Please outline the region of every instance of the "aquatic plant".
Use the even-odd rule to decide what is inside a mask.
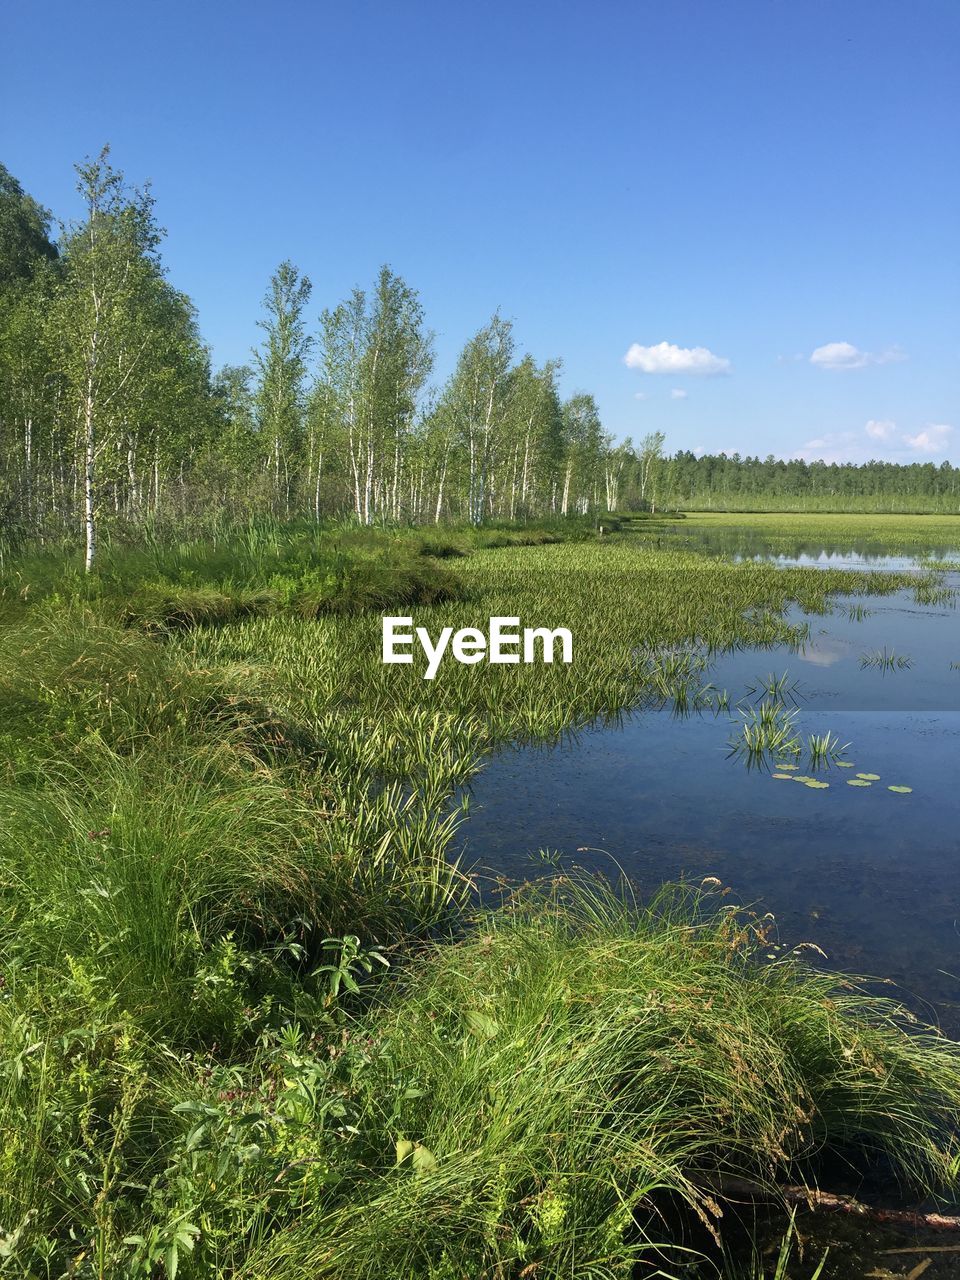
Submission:
[[[766,699],[775,702],[790,702],[797,706],[803,698],[802,688],[800,680],[790,680],[789,672],[785,671],[780,675],[769,673],[762,677],[755,679],[752,685],[748,686],[746,693],[746,697],[755,697],[758,701]]]
[[[745,754],[751,757],[758,757],[767,754],[798,751],[801,742],[796,729],[796,712],[787,710],[782,703],[765,698],[758,706],[738,707],[741,719],[728,741],[732,754]]]
[[[861,622],[870,617],[872,611],[861,603],[858,602],[844,606],[842,610],[851,621],[857,622]]]
[[[562,880],[472,918],[470,881],[454,859],[466,805],[463,789],[497,743],[547,739],[658,698],[657,651],[711,655],[740,646],[784,644],[802,633],[783,618],[790,601],[903,586],[903,577],[734,564],[627,540],[482,549],[471,533],[465,558],[420,553],[417,533],[396,533],[397,592],[418,583],[409,612],[433,629],[499,614],[573,627],[577,653],[569,668],[449,668],[434,683],[379,661],[379,552],[394,535],[378,531],[284,531],[266,526],[201,545],[105,548],[100,576],[79,583],[53,555],[4,566],[0,635],[0,1054],[0,1217],[10,1270],[23,1274],[157,1275],[174,1260],[184,1277],[398,1276],[538,1268],[540,1278],[621,1267],[673,1240],[659,1192],[723,1230],[708,1202],[720,1167],[776,1180],[820,1149],[869,1147],[922,1189],[946,1178],[942,1135],[957,1125],[956,1046],[900,1030],[896,1012],[771,950],[768,925],[680,889],[649,908]],[[775,736],[789,710],[751,703],[757,736]],[[787,732],[769,753],[792,778],[802,745]],[[691,666],[688,698],[722,696]],[[313,608],[308,588],[329,589],[345,607]]]
[[[879,669],[884,672],[910,668],[913,664],[913,660],[909,656],[897,653],[892,649],[888,651],[885,647],[881,649],[861,654],[859,662],[861,669],[874,668]]]
[[[812,734],[807,737],[807,751],[812,764],[819,764],[827,761],[838,762],[837,758],[844,753],[851,744],[841,742],[838,736],[829,731],[822,734]]]

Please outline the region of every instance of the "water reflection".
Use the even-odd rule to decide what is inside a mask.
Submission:
[[[831,613],[809,618],[809,633],[802,645],[742,650],[706,660],[700,653],[678,661],[695,678],[683,705],[667,698],[611,725],[582,730],[559,747],[509,750],[496,757],[474,783],[472,813],[466,827],[468,857],[495,871],[514,876],[537,874],[536,850],[602,869],[612,857],[648,891],[667,878],[718,875],[745,899],[775,913],[787,938],[815,941],[836,965],[892,978],[921,1000],[932,1001],[945,1027],[960,1031],[960,669],[960,622],[953,600],[918,605],[914,592],[904,589],[890,596],[838,602]],[[800,752],[779,748],[747,760],[730,757],[730,738],[738,706],[755,705],[782,672],[801,694],[792,706]],[[884,650],[910,658],[910,665],[892,670],[860,662],[863,655]],[[811,760],[809,740],[827,736],[841,749]],[[960,587],[960,573],[950,572],[946,584]],[[795,607],[788,620],[801,623],[805,615]],[[901,567],[882,555],[876,567]],[[757,677],[772,666],[776,676]]]

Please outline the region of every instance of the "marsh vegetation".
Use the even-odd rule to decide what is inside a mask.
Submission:
[[[570,731],[655,706],[736,723],[786,777],[845,762],[838,738],[789,732],[801,692],[792,676],[771,674],[729,694],[709,680],[714,656],[735,653],[801,645],[810,630],[790,609],[821,616],[837,595],[879,598],[917,586],[916,575],[740,564],[670,542],[642,519],[599,539],[589,521],[424,533],[258,522],[205,537],[102,546],[98,570],[85,575],[74,549],[33,551],[5,563],[0,598],[0,1037],[3,1057],[0,1210],[4,1264],[12,1274],[52,1277],[519,1277],[743,1274],[723,1182],[734,1175],[773,1192],[786,1180],[816,1179],[833,1155],[864,1169],[881,1166],[906,1195],[949,1194],[957,1175],[960,1049],[900,1004],[832,971],[713,879],[638,898],[627,881],[541,862],[539,883],[482,893],[461,845],[472,782],[498,747],[561,741]],[[436,680],[380,661],[380,612],[401,607],[433,631],[515,613],[574,631],[577,657],[569,667],[445,667]]]

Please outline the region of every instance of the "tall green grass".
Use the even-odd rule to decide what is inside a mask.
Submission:
[[[554,531],[322,531],[255,525],[198,542],[111,548],[93,582],[53,555],[5,569],[0,672],[0,1273],[45,1277],[201,1278],[626,1276],[643,1259],[679,1276],[706,1239],[727,1237],[720,1201],[723,1176],[815,1177],[820,1150],[888,1162],[905,1184],[927,1191],[956,1177],[957,1049],[884,1003],[769,946],[770,923],[735,913],[702,892],[676,891],[641,909],[626,892],[558,881],[473,917],[469,880],[454,858],[470,779],[499,742],[546,737],[650,701],[721,706],[706,680],[711,654],[732,647],[799,643],[804,629],[785,622],[787,604],[825,610],[835,593],[894,591],[905,578],[733,564],[631,535],[554,545]],[[502,614],[575,632],[572,666],[444,667],[431,683],[418,668],[381,665],[379,610],[397,605],[434,633]],[[330,572],[335,585],[317,608],[308,588]]]
[[[457,1276],[629,1276],[637,1262],[654,1260],[674,1275],[686,1265],[684,1232],[676,1233],[677,1206],[719,1239],[724,1235],[723,1180],[736,1175],[774,1188],[778,1178],[812,1176],[824,1150],[867,1150],[887,1157],[907,1186],[926,1189],[948,1178],[949,1133],[960,1116],[960,1055],[955,1045],[906,1031],[897,1007],[805,967],[795,952],[767,962],[770,922],[718,908],[703,890],[667,890],[645,909],[620,893],[564,880],[516,895],[504,910],[481,917],[470,940],[424,953],[363,1025],[370,1041],[363,1070],[352,1076],[355,1108],[367,1121],[356,1138],[370,1176],[330,1195],[328,1206],[261,1246],[240,1270],[246,1276],[452,1277]],[[673,1204],[674,1222],[661,1216]]]

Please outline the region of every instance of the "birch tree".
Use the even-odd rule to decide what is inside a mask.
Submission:
[[[278,512],[290,517],[294,493],[303,463],[307,360],[312,340],[306,329],[305,311],[313,286],[290,261],[283,261],[272,277],[263,303],[265,314],[258,322],[266,336],[260,348],[254,352],[254,363],[259,376],[255,401],[258,426],[262,439],[269,444],[275,499]]]
[[[509,375],[514,345],[512,325],[497,314],[466,344],[446,393],[447,409],[453,417],[458,435],[467,455],[468,490],[467,503],[470,522],[477,525],[485,519],[497,469],[502,460],[503,435],[509,389]]]
[[[639,461],[639,484],[641,501],[654,509],[656,500],[654,487],[657,470],[662,454],[665,441],[664,433],[657,431],[648,434],[641,440],[637,456]]]
[[[600,486],[608,444],[594,397],[584,392],[578,392],[563,404],[562,420],[564,465],[560,513],[565,516],[574,511],[584,514],[598,505]]]
[[[399,520],[409,497],[404,475],[411,451],[415,448],[414,429],[420,399],[433,362],[432,335],[425,330],[418,294],[385,265],[370,298],[358,288],[345,303],[321,316],[321,356],[317,384],[311,396],[314,420],[324,439],[338,438],[346,448],[356,518],[366,525],[381,517]]]
[[[94,566],[98,541],[98,465],[108,445],[116,445],[115,435],[124,397],[146,357],[154,332],[142,322],[146,297],[160,274],[156,251],[161,237],[153,217],[153,201],[148,191],[128,188],[121,172],[110,166],[107,146],[96,158],[77,166],[78,188],[86,206],[86,220],[67,237],[63,255],[63,277],[54,311],[62,361],[77,422],[78,464],[81,480],[86,572]]]

